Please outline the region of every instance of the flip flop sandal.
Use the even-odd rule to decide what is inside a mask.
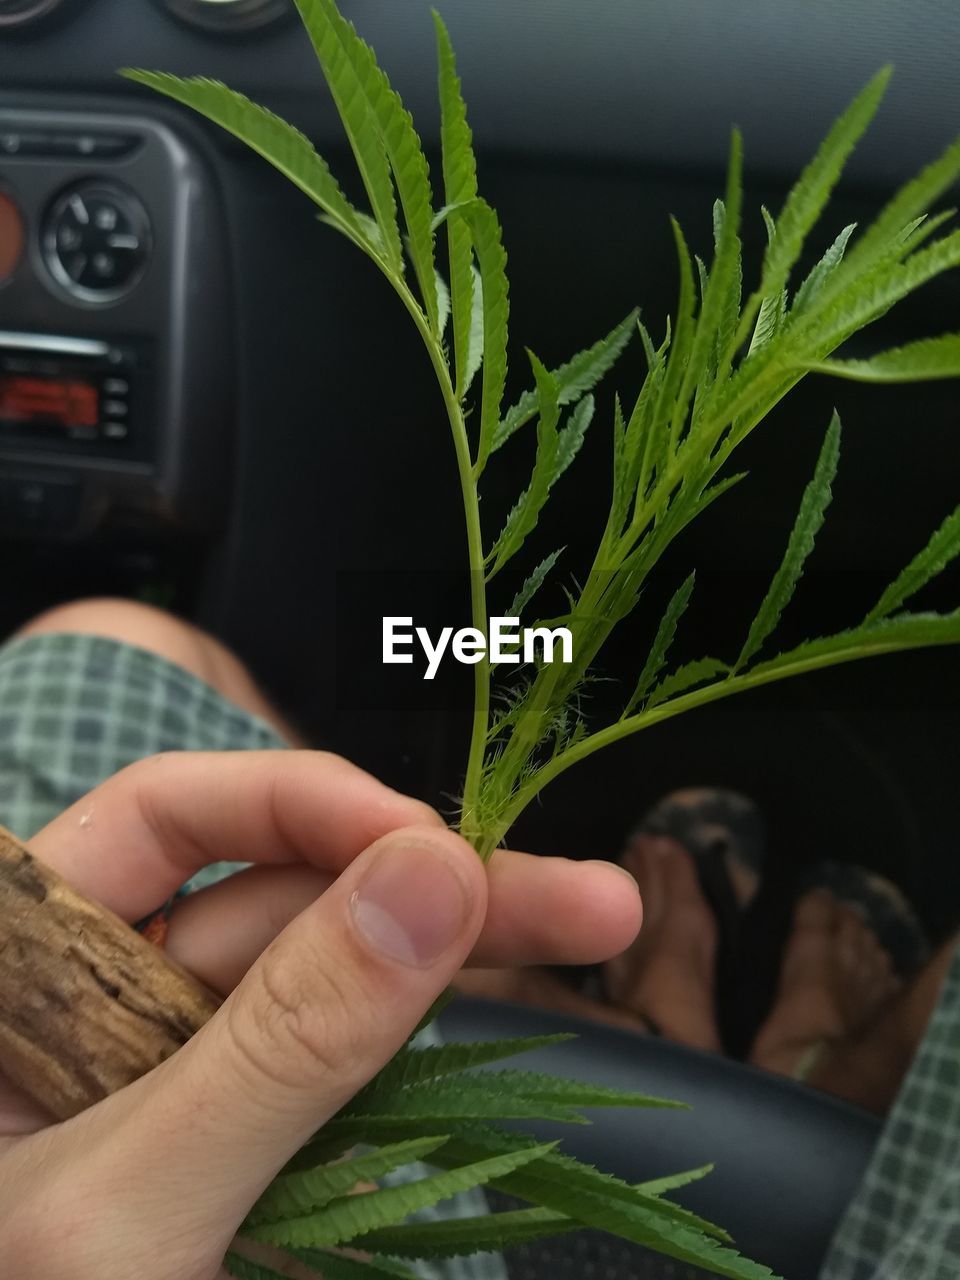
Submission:
[[[627,846],[644,836],[667,837],[675,841],[689,853],[695,864],[701,888],[718,924],[718,975],[724,972],[734,950],[741,917],[758,892],[765,853],[765,833],[763,821],[757,808],[748,798],[732,790],[709,788],[690,788],[671,793],[658,802],[646,815],[628,838]],[[663,1035],[662,1028],[647,1014],[631,1009],[652,1035]],[[601,986],[593,993],[599,998],[606,997],[599,971],[595,975]]]
[[[909,901],[898,887],[881,875],[857,864],[824,861],[802,873],[798,885],[798,896],[817,889],[826,890],[838,901],[857,910],[891,958],[894,971],[900,979],[909,979],[920,970],[930,955],[930,946],[924,930]],[[820,1038],[805,1050],[791,1073],[792,1079],[805,1083],[831,1051],[834,1041]]]
[[[890,957],[896,974],[902,979],[908,979],[918,972],[930,955],[930,946],[922,926],[913,908],[901,890],[885,877],[860,865],[824,860],[803,873],[799,881],[799,894],[818,889],[826,890],[838,901],[858,910]]]
[[[759,811],[751,800],[730,789],[692,788],[671,793],[654,806],[631,835],[631,841],[643,836],[669,837],[682,846],[694,860],[703,893],[717,920],[722,946],[729,947],[735,939],[743,913],[753,900],[759,888],[765,854],[765,828]]]

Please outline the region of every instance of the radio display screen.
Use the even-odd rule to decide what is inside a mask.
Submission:
[[[98,383],[74,377],[54,377],[0,372],[0,421],[21,426],[48,426],[68,428],[97,428],[100,416],[100,396]]]

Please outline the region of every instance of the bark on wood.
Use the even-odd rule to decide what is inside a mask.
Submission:
[[[142,1076],[171,1055],[209,1019],[218,1006],[216,997],[166,958],[163,952],[110,912],[78,895],[62,878],[34,858],[14,837],[0,827],[0,1070],[58,1118],[66,1119]]]

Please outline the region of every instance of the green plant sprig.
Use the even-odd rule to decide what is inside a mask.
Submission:
[[[678,305],[658,346],[634,311],[604,338],[552,371],[528,352],[533,386],[506,409],[510,281],[499,218],[479,192],[471,132],[450,39],[437,13],[443,201],[435,207],[430,170],[412,120],[374,56],[331,0],[295,0],[351,147],[370,209],[352,205],[310,140],[280,118],[218,82],[138,70],[125,74],[207,117],[251,147],[304,192],[331,225],[372,261],[400,297],[426,348],[449,420],[463,500],[473,626],[487,635],[489,585],[524,548],[557,481],[574,461],[595,413],[594,389],[637,336],[647,371],[632,406],[614,400],[611,505],[589,572],[553,625],[567,625],[574,636],[572,663],[533,665],[493,697],[491,662],[476,663],[474,715],[462,795],[459,829],[486,860],[544,786],[591,753],[666,719],[767,683],[861,658],[960,641],[960,614],[907,613],[905,603],[960,554],[960,508],[950,515],[859,624],[765,657],[824,520],[839,459],[840,421],[834,416],[781,563],[734,660],[707,657],[670,669],[670,650],[695,588],[692,573],[673,594],[619,718],[589,727],[580,706],[612,631],[634,611],[652,571],[684,528],[745,477],[727,470],[731,456],[797,383],[810,373],[881,383],[960,376],[960,333],[931,338],[864,359],[836,358],[845,342],[937,275],[960,265],[960,230],[938,236],[951,214],[928,212],[960,175],[960,141],[903,187],[865,230],[847,226],[798,285],[793,276],[846,162],[879,106],[890,71],[877,74],[838,120],[774,218],[763,209],[768,241],[756,287],[743,298],[741,139],[733,132],[725,197],[714,206],[714,244],[709,264],[692,255],[679,224],[672,223],[678,262]],[[582,1225],[592,1225],[723,1275],[749,1280],[771,1273],[728,1249],[726,1234],[663,1197],[706,1170],[632,1188],[495,1123],[509,1116],[578,1120],[578,1106],[651,1105],[650,1100],[526,1073],[499,1072],[478,1085],[467,1069],[536,1045],[520,1042],[404,1051],[290,1165],[251,1213],[244,1234],[278,1244],[332,1280],[412,1274],[394,1257],[439,1257],[501,1247]],[[534,421],[537,447],[529,480],[496,537],[481,526],[479,487],[495,454]],[[411,1211],[483,1182],[528,1199],[532,1210],[455,1223],[403,1224]],[[438,1172],[401,1187],[348,1196],[351,1184],[427,1155]],[[557,550],[532,569],[509,612],[523,619],[560,558]],[[227,1258],[234,1276],[274,1280],[277,1273],[240,1253]],[[375,1251],[369,1262],[335,1252],[343,1244]],[[445,272],[438,270],[437,236],[446,240]],[[340,1159],[359,1142],[374,1151]]]

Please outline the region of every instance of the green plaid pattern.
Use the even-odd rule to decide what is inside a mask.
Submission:
[[[25,841],[70,805],[123,767],[148,756],[171,750],[204,751],[282,749],[287,745],[266,722],[226,701],[216,690],[190,673],[151,652],[106,638],[74,634],[45,634],[18,639],[0,647],[0,823]],[[416,1267],[423,1280],[507,1280],[502,1261],[494,1254]],[[463,1193],[418,1216],[423,1220],[471,1216],[488,1212],[482,1191]],[[245,864],[220,862],[204,869],[183,887],[186,893],[223,878]],[[427,1174],[419,1164],[396,1172],[390,1182],[408,1181]],[[436,1033],[427,1028],[425,1043],[434,1042]]]
[[[823,1280],[957,1280],[960,1275],[960,949],[954,957],[929,1027],[888,1120],[860,1189],[839,1228],[821,1275]]]

